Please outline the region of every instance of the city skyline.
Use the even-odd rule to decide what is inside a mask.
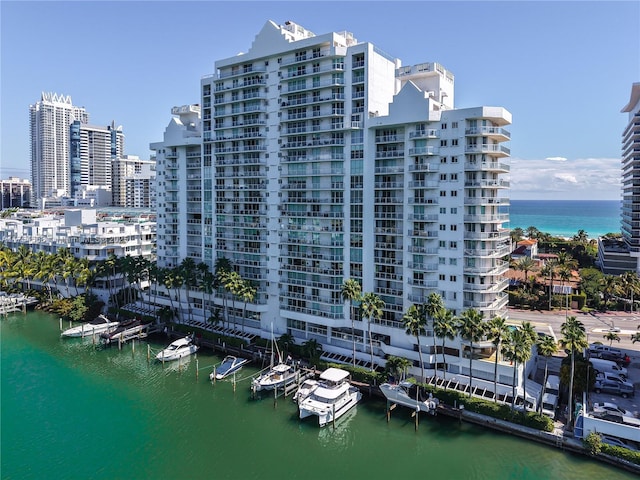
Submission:
[[[126,152],[146,159],[150,155],[149,144],[160,139],[167,124],[166,113],[172,106],[199,102],[199,78],[214,72],[213,60],[238,54],[237,45],[247,52],[256,33],[269,19],[281,24],[289,19],[318,34],[348,29],[359,41],[370,42],[407,65],[425,62],[439,62],[456,76],[456,108],[480,105],[501,105],[513,112],[512,139],[511,199],[620,199],[620,136],[628,119],[620,111],[629,99],[629,86],[640,77],[640,45],[637,38],[640,8],[636,2],[393,2],[367,2],[342,2],[338,18],[328,2],[305,2],[301,12],[291,12],[292,2],[243,3],[241,22],[228,22],[238,11],[238,2],[82,2],[26,2],[2,2],[2,113],[0,177],[29,177],[28,106],[38,100],[42,91],[71,96],[74,104],[88,108],[91,124],[115,123],[124,127]],[[46,23],[33,28],[34,5]],[[73,35],[63,35],[59,24],[74,24]],[[385,29],[372,20],[382,15],[387,19]],[[497,34],[486,36],[487,26],[493,24]],[[72,58],[74,69],[60,59]],[[46,38],[48,48],[43,51],[42,40]]]

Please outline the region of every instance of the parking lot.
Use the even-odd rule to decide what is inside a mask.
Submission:
[[[627,381],[634,384],[636,389],[636,393],[634,397],[630,397],[626,399],[618,395],[614,395],[603,393],[598,394],[590,391],[587,399],[589,407],[596,403],[609,402],[617,404],[619,407],[633,412],[636,417],[640,417],[640,352],[631,349],[619,348],[625,353],[629,355],[631,359],[631,363],[627,366],[628,374]]]

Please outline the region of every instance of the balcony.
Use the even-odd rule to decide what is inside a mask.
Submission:
[[[510,155],[510,149],[502,145],[496,144],[481,144],[477,145],[465,145],[465,154],[489,154],[495,156],[502,157],[506,157]]]
[[[465,181],[464,187],[470,188],[510,188],[510,182],[505,180],[474,180],[472,181]]]
[[[505,129],[501,127],[489,126],[484,126],[480,127],[476,127],[470,128],[465,129],[465,136],[483,136],[491,138],[497,141],[508,141],[511,137],[510,132]]]
[[[510,200],[508,198],[500,197],[465,197],[464,201],[464,205],[476,205],[474,206],[490,205],[507,206],[510,204]]]
[[[410,148],[409,151],[409,155],[413,156],[424,155],[439,155],[440,153],[440,147],[434,147],[428,146],[426,147],[422,147]]]
[[[464,222],[471,223],[490,223],[505,222],[509,220],[509,214],[468,214],[464,216]]]

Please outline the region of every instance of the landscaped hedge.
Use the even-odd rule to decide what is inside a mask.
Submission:
[[[469,396],[461,392],[453,390],[444,390],[428,385],[424,389],[431,393],[443,403],[450,406],[457,407],[464,405],[465,410],[503,420],[539,430],[549,432],[553,431],[553,422],[549,417],[533,412],[528,412],[512,411],[509,405],[504,404]]]
[[[602,453],[617,457],[638,465],[640,465],[640,452],[637,452],[624,448],[610,445],[602,443],[601,446],[601,451]]]
[[[383,377],[382,373],[361,367],[344,364],[330,363],[323,364],[323,362],[317,366],[323,370],[330,367],[339,368],[350,372],[352,380],[359,382],[366,383],[370,385],[379,385]]]

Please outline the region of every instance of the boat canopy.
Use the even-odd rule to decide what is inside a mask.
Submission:
[[[341,369],[331,367],[326,370],[320,375],[320,379],[330,382],[337,383],[343,381],[349,377],[349,372]]]

